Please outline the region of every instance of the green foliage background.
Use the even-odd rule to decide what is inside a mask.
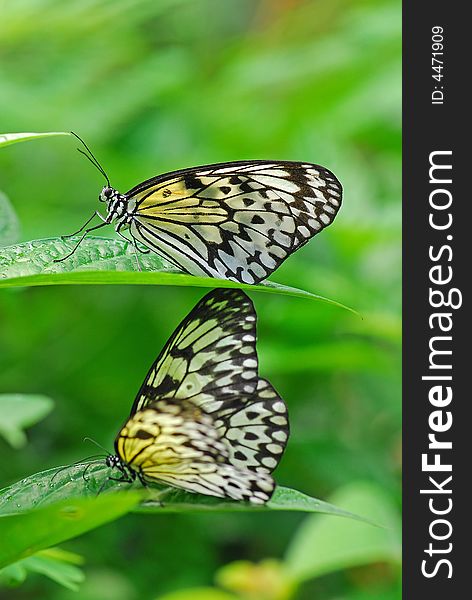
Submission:
[[[292,428],[290,444],[276,476],[279,483],[321,498],[352,481],[365,480],[381,487],[394,503],[399,504],[400,438],[400,49],[400,3],[389,0],[200,0],[68,0],[8,0],[2,3],[0,33],[0,131],[77,131],[88,141],[118,188],[125,192],[139,181],[167,170],[232,159],[269,158],[312,161],[332,168],[345,187],[345,203],[333,226],[286,262],[273,279],[325,295],[359,310],[362,320],[338,308],[298,298],[252,293],[259,316],[260,372],[274,384],[289,405]],[[149,366],[177,323],[203,294],[203,289],[142,286],[55,287],[4,290],[0,295],[0,392],[45,394],[56,401],[55,411],[28,432],[29,444],[19,451],[0,440],[0,487],[41,469],[72,462],[96,451],[81,441],[86,434],[109,448]],[[67,549],[85,556],[87,579],[80,598],[148,599],[186,587],[210,585],[217,568],[231,561],[281,557],[304,516],[295,514],[237,514],[128,516],[67,544]],[[102,179],[76,151],[73,139],[64,137],[11,146],[0,153],[0,189],[9,196],[21,223],[21,240],[55,236],[76,230],[96,208]],[[343,600],[394,599],[398,584],[394,571],[381,564],[325,576],[303,586],[296,597]],[[37,576],[13,593],[19,598],[37,596],[59,600],[78,597]]]

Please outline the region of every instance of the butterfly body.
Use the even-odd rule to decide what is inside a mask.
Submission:
[[[117,481],[122,481],[130,483],[134,481],[136,477],[140,478],[140,474],[135,470],[131,468],[117,455],[110,455],[105,459],[105,463],[109,468],[117,469],[121,472],[121,476]],[[142,482],[144,486],[146,482],[141,478],[141,482]],[[114,480],[117,478],[112,478],[110,479]]]
[[[258,377],[254,309],[248,297],[240,290],[215,290],[204,297],[178,327],[152,366],[136,397],[129,417],[117,435],[115,442],[115,456],[108,457],[107,465],[121,471],[121,480],[132,481],[138,477],[143,484],[154,482],[175,486],[193,492],[261,504],[269,500],[275,487],[271,474],[282,456],[289,434],[287,411],[285,404],[267,381]]]
[[[257,283],[269,276],[287,257],[333,221],[341,205],[342,186],[332,172],[318,165],[298,162],[253,160],[214,164],[180,170],[157,176],[139,184],[124,194],[109,185],[104,187],[98,199],[107,203],[106,224],[114,222],[116,231],[127,228],[134,241],[140,242],[179,269],[194,275],[227,279],[244,283]]]
[[[129,202],[126,196],[122,194],[117,190],[106,185],[102,190],[99,196],[99,200],[107,203],[107,213],[106,222],[109,223],[116,221],[116,230],[119,231],[125,224],[129,222],[133,215],[133,213],[129,211]]]

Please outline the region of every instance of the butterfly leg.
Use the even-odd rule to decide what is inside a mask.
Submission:
[[[175,492],[175,488],[174,488],[170,486],[163,488],[159,493],[158,497],[158,501],[161,507],[164,507],[165,505],[163,501],[164,498]]]
[[[80,229],[75,232],[74,233],[61,236],[61,239],[63,239],[75,236],[82,232],[93,219],[97,216],[105,223],[106,222],[106,218],[102,216],[100,212],[99,211],[95,211],[92,215],[85,223]]]
[[[150,254],[151,251],[149,249],[145,248],[144,249],[138,246],[138,245],[135,239],[133,237],[132,242],[134,247],[139,253],[144,254]]]
[[[156,506],[160,508],[164,507],[164,504],[156,497],[157,498],[147,499],[149,500],[144,500],[142,504],[147,507],[156,507]]]
[[[111,481],[120,482],[133,483],[134,480],[131,478],[125,475],[123,475],[123,476],[115,478],[116,477],[108,477],[108,480]]]
[[[116,233],[127,242],[132,244],[134,249],[134,253],[136,261],[138,271],[142,271],[141,265],[139,261],[139,253],[146,254],[150,253],[150,250],[146,249],[142,249],[138,247],[136,240],[133,237],[131,240],[124,235],[120,230],[120,225],[118,225],[116,229]]]
[[[79,240],[74,247],[70,253],[59,259],[54,259],[53,262],[61,262],[65,260],[74,254],[82,242],[85,238],[90,232],[103,227],[109,224],[105,220],[104,222],[100,224],[90,228],[86,229]]]
[[[144,501],[143,504],[148,505],[163,507],[165,505],[161,501],[161,497],[162,493],[160,490],[156,495],[149,499]],[[149,487],[148,483],[145,478],[141,472],[137,472],[137,477],[145,489],[151,491]],[[168,489],[173,489],[169,487],[170,488],[165,488],[164,493]]]
[[[138,245],[135,239],[133,237],[131,240],[119,231],[117,231],[118,235],[121,237],[129,243],[133,244],[134,249],[138,252],[142,254],[149,254],[150,250],[146,248],[144,249],[138,246]]]
[[[102,492],[104,488],[109,481],[112,481],[120,483],[127,483],[132,484],[134,480],[133,478],[128,475],[124,473],[121,477],[111,477],[111,476],[106,478],[100,487],[97,493],[98,497]]]

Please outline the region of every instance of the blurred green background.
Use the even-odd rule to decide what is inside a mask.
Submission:
[[[161,0],[5,0],[0,5],[0,132],[75,130],[87,140],[117,188],[124,192],[141,180],[169,170],[227,160],[261,158],[312,161],[332,169],[345,187],[344,205],[333,225],[292,257],[273,275],[273,280],[323,294],[359,310],[362,320],[337,308],[301,299],[252,293],[259,317],[260,374],[270,379],[290,408],[292,437],[276,476],[278,482],[323,499],[345,484],[363,480],[378,486],[398,508],[400,501],[400,257],[401,141],[400,118],[401,21],[400,2],[387,0]],[[0,438],[0,487],[36,471],[74,461],[96,451],[81,440],[88,435],[109,448],[150,365],[172,330],[205,291],[191,288],[90,286],[59,287],[6,290],[0,294],[0,392],[45,394],[55,400],[55,411],[28,432],[28,446],[16,451]],[[233,561],[283,557],[303,514],[260,514],[129,516],[64,545],[85,557],[87,579],[78,595],[85,599],[152,599],[168,592],[212,584],[216,570]],[[8,195],[20,218],[22,241],[73,232],[96,208],[102,178],[76,151],[72,138],[54,138],[5,148],[0,154],[0,189]],[[398,573],[386,563],[332,573],[303,584],[295,598],[327,600],[362,600],[398,598]],[[78,596],[41,577],[32,577],[14,592],[5,591],[5,597],[67,599]]]

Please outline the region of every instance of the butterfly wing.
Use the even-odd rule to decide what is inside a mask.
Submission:
[[[270,499],[275,485],[273,479],[267,473],[257,473],[239,469],[228,462],[228,449],[221,439],[213,418],[191,402],[179,400],[167,399],[149,405],[131,416],[117,436],[115,446],[117,454],[126,465],[137,472],[144,481],[169,484],[196,493],[248,501],[261,504]]]
[[[223,407],[226,401],[242,395],[247,396],[255,392],[257,384],[257,375],[258,363],[255,345],[256,341],[256,315],[252,302],[243,291],[231,289],[217,289],[206,295],[179,325],[152,366],[138,393],[132,408],[131,415],[145,407],[156,399],[166,398],[187,399],[198,399],[198,405],[210,414]]]
[[[226,442],[229,453],[229,462],[240,469],[253,471],[259,473],[271,473],[277,466],[285,449],[289,435],[289,425],[287,407],[270,383],[263,379],[259,379],[256,392],[245,402],[235,401],[232,407],[229,403],[227,408],[214,414],[215,425],[222,439]]]
[[[126,194],[133,217],[130,224],[131,235],[184,271],[197,275],[204,275],[252,284],[257,283],[269,276],[287,257],[333,221],[341,205],[342,187],[333,173],[318,165],[308,163],[275,161],[239,161],[192,168],[161,175],[140,184]]]

